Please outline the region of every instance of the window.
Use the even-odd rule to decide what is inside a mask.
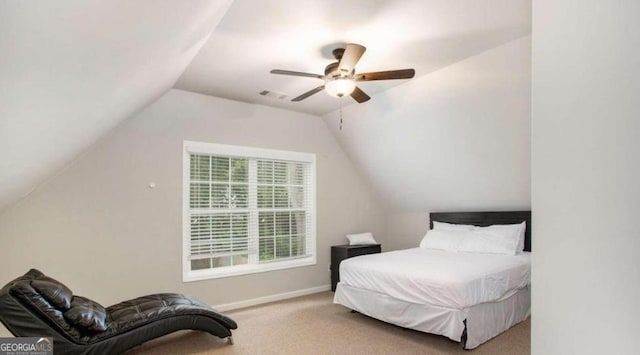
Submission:
[[[186,141],[184,145],[183,177],[184,191],[183,239],[183,281],[192,281],[316,264],[315,241],[315,155],[311,154]]]

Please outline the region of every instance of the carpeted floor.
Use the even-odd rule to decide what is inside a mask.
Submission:
[[[225,313],[236,321],[240,327],[233,333],[235,344],[230,346],[226,341],[202,332],[178,332],[144,344],[127,353],[131,355],[156,354],[348,354],[457,354],[472,355],[489,354],[493,355],[506,354],[513,355],[530,354],[530,320],[521,323],[495,338],[471,351],[462,350],[460,344],[443,337],[405,329],[381,322],[357,313],[351,313],[348,309],[332,303],[333,292],[325,292],[316,294]]]

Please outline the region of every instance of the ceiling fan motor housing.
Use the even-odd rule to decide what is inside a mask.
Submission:
[[[353,69],[349,72],[342,72],[338,69],[339,63],[340,62],[335,62],[326,66],[325,70],[324,72],[326,77],[331,78],[339,78],[341,77],[346,78],[350,78],[352,77],[354,73],[354,69]]]

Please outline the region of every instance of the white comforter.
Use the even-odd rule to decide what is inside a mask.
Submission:
[[[499,301],[510,296],[530,283],[530,253],[523,253],[513,256],[494,254],[451,252],[420,248],[409,249],[361,256],[344,260],[340,265],[340,282],[350,286],[386,294],[399,300],[420,304],[427,304],[460,309],[487,302]]]

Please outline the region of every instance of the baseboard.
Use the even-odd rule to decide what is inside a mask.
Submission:
[[[222,311],[226,311],[248,307],[268,303],[311,294],[328,291],[331,289],[331,285],[324,285],[311,288],[299,290],[251,299],[230,303],[213,306],[216,310]]]

